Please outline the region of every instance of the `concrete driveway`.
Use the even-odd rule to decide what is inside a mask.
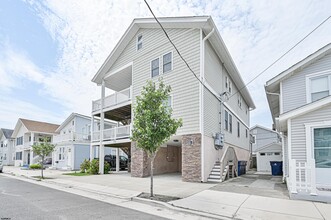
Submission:
[[[220,191],[225,192],[231,192],[235,193],[253,195],[269,197],[274,198],[289,199],[288,191],[285,183],[282,183],[282,176],[274,176],[266,174],[260,174],[254,171],[250,171],[246,174],[226,181],[215,186],[210,188],[210,190]]]

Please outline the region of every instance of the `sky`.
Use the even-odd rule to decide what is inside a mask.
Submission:
[[[0,127],[13,129],[19,117],[60,124],[73,112],[90,115],[92,100],[100,98],[100,88],[95,84],[91,80],[134,18],[151,17],[147,7],[142,0],[0,0]],[[248,82],[300,40],[331,14],[331,1],[327,0],[314,1],[302,0],[247,0],[235,1],[205,0],[147,0],[157,17],[211,15],[244,81]],[[320,48],[331,42],[331,18],[284,58],[249,85],[248,88],[257,108],[251,112],[251,126],[258,124],[271,128],[272,121],[264,90],[264,84],[268,80]]]

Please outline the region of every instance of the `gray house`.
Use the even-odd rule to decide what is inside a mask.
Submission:
[[[2,161],[3,165],[14,165],[15,151],[14,143],[14,139],[11,137],[14,130],[10,129],[1,128],[0,131],[0,160]]]
[[[270,173],[271,171],[270,161],[282,161],[282,148],[281,141],[279,133],[273,130],[264,127],[260,125],[256,125],[250,129],[250,132],[253,137],[252,150],[252,162],[256,165],[257,171],[262,172],[266,172]]]
[[[236,168],[238,160],[249,161],[249,126],[250,110],[255,108],[253,101],[211,17],[207,16],[177,17],[159,19],[170,37],[197,77],[189,70],[154,19],[149,18],[135,19],[129,27],[92,80],[101,87],[101,98],[92,102],[92,125],[94,125],[96,120],[101,122],[99,127],[92,126],[92,139],[91,152],[96,148],[100,149],[100,159],[102,160],[105,148],[112,147],[122,148],[131,158],[131,175],[135,177],[149,176],[148,160],[147,155],[135,147],[135,143],[130,142],[130,133],[134,117],[131,112],[135,102],[147,80],[157,81],[161,76],[166,84],[172,86],[172,93],[168,100],[173,112],[173,117],[183,119],[183,125],[171,139],[161,147],[156,157],[154,166],[156,174],[180,172],[184,181],[205,182],[211,180],[221,181],[223,173]],[[117,122],[117,126],[113,128],[105,128],[105,120],[112,120]],[[219,146],[220,133],[224,134],[224,147]],[[111,96],[105,96],[105,89],[116,91]],[[225,103],[220,102],[221,97]]]
[[[284,177],[286,180],[291,197],[296,198],[300,198],[312,200],[331,201],[331,112],[331,44],[329,44],[294,65],[267,82],[265,88],[270,108],[274,122],[278,131],[282,133],[284,154]]]

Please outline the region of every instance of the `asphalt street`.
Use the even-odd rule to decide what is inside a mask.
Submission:
[[[83,197],[76,195],[56,190],[11,178],[0,175],[0,220],[14,220],[19,219],[30,220],[45,219],[49,220],[58,219],[80,219],[134,219],[161,219],[160,217],[147,214],[129,209]]]

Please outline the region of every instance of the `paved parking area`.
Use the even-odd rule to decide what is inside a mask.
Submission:
[[[282,182],[282,176],[274,176],[266,174],[259,174],[255,172],[251,171],[246,174],[226,181],[215,186],[209,189],[211,190],[236,193],[252,195],[262,196],[274,198],[289,199],[288,191],[285,183]]]

